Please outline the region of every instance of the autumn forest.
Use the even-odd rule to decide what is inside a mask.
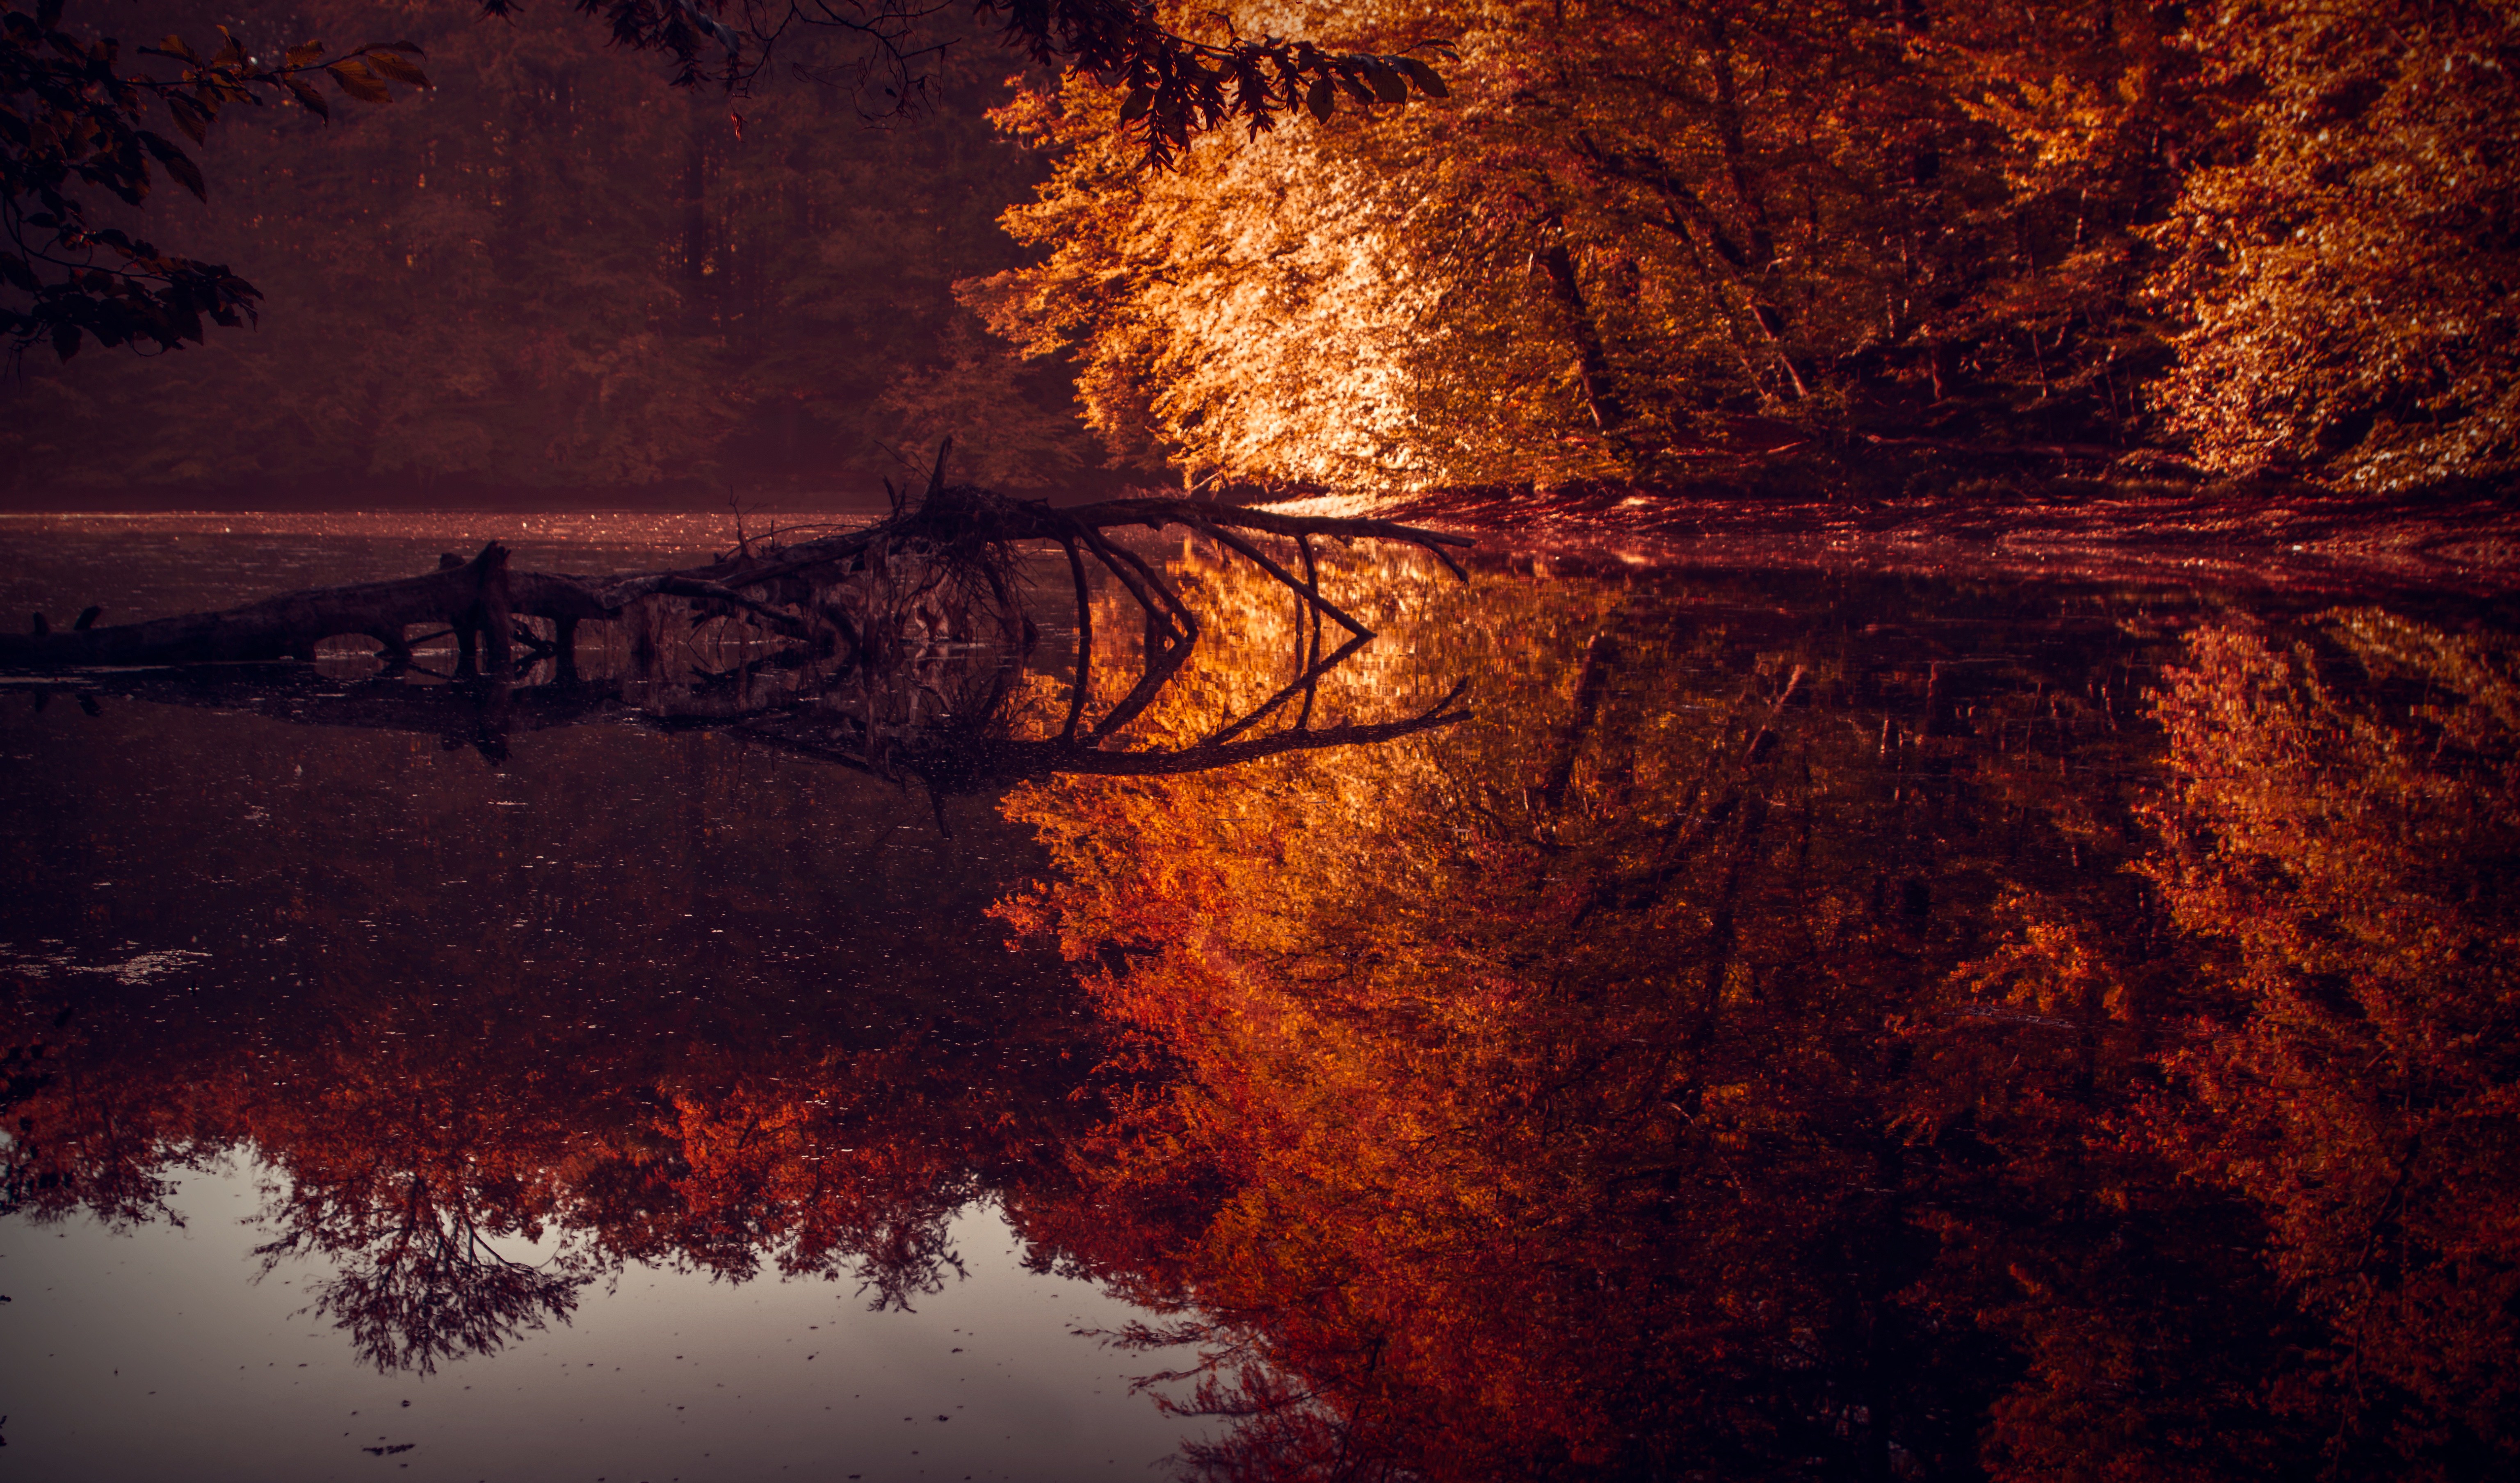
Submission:
[[[730,96],[710,37],[684,38],[701,76],[676,90],[670,55],[620,50],[600,19],[550,5],[491,20],[461,5],[321,5],[245,15],[154,1],[60,19],[67,34],[234,35],[265,63],[298,40],[410,41],[417,88],[381,71],[319,118],[277,88],[221,112],[198,153],[203,203],[162,167],[135,209],[91,187],[90,212],[250,282],[258,323],[156,355],[25,353],[5,391],[11,498],[56,489],[596,498],[865,484],[952,432],[985,485],[1022,490],[1181,483],[1205,490],[1681,480],[1747,459],[1847,466],[2064,448],[2099,466],[2293,475],[2398,491],[2497,475],[2514,455],[2514,73],[2511,17],[2495,4],[1944,6],[1932,4],[1350,6],[1156,14],[1184,37],[1282,31],[1392,67],[1285,81],[1286,96],[1213,116],[1154,70],[1060,71],[1000,42],[988,9],[906,18],[884,46],[832,27],[791,26]],[[1279,75],[1218,73],[1227,104]]]
[[[11,1466],[89,1479],[986,1477],[1021,1483],[2492,1483],[2520,1471],[2520,0],[1710,0],[1199,5],[1180,0],[0,0],[0,1432]]]

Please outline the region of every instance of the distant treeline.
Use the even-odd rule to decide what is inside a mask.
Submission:
[[[157,358],[92,351],[61,369],[37,352],[0,392],[0,491],[19,503],[82,489],[463,493],[865,484],[950,431],[975,478],[1012,489],[1187,473],[1201,484],[1425,485],[1684,476],[1710,456],[1787,448],[2166,451],[2221,472],[2280,472],[2380,490],[2506,472],[2520,427],[2519,14],[2509,0],[2236,0],[2217,6],[1868,0],[1320,5],[1233,11],[1238,28],[1436,61],[1445,99],[1394,101],[1377,85],[1313,88],[1310,118],[1206,132],[1167,171],[1146,165],[1147,92],[1039,73],[989,120],[1014,58],[975,31],[939,54],[932,109],[882,130],[863,123],[846,55],[799,46],[754,98],[670,90],[655,60],[607,49],[603,27],[556,6],[483,22],[471,8],[312,0],[231,23],[249,47],[409,38],[426,46],[432,92],[322,124],[297,111],[235,109],[210,137],[208,207],[153,196],[140,225],[185,253],[230,264],[267,294],[260,329]],[[130,38],[211,31],[212,9],[152,0],[96,17]],[[1226,12],[1168,0],[1158,16],[1184,35],[1225,38]]]
[[[522,7],[512,21],[482,21],[473,7],[318,0],[248,12],[152,1],[69,13],[135,48],[170,31],[214,45],[222,22],[259,56],[307,39],[420,42],[434,88],[384,107],[337,107],[330,124],[291,108],[230,108],[200,152],[209,202],[158,190],[129,223],[170,249],[230,266],[264,292],[258,329],[210,332],[202,347],[147,357],[90,346],[65,367],[39,348],[0,387],[0,494],[21,505],[56,498],[460,499],[484,494],[693,499],[771,484],[854,488],[927,460],[950,431],[965,474],[1017,490],[1110,474],[1076,418],[1066,372],[1054,362],[1025,364],[954,301],[953,283],[1024,260],[994,220],[1041,172],[983,116],[1019,60],[982,40],[940,59],[925,112],[883,128],[865,122],[842,57],[794,46],[753,98],[670,88],[665,63],[609,48],[604,27],[563,6]],[[821,87],[791,72],[823,63],[842,80]]]

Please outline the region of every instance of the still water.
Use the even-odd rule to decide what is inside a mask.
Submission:
[[[7,993],[6,1217],[0,1217],[0,1477],[564,1478],[2487,1477],[2512,1467],[2520,1285],[2514,636],[2507,607],[2447,597],[1961,582],[1486,559],[1461,583],[1413,556],[1356,548],[1327,566],[1328,591],[1380,636],[1290,692],[1319,646],[1283,592],[1221,551],[1147,546],[1204,619],[1188,664],[1151,692],[1110,654],[1085,680],[1087,721],[1136,706],[1095,748],[1059,744],[1078,647],[1060,573],[1038,570],[1040,643],[1026,655],[941,647],[918,681],[952,747],[876,726],[873,695],[714,626],[674,635],[662,664],[597,638],[570,674],[540,662],[510,688],[385,673],[350,644],[309,665],[25,679],[0,689],[0,980]],[[0,604],[136,619],[323,583],[411,574],[495,536],[529,569],[633,570],[724,550],[722,520],[444,516],[16,519],[0,527]],[[1121,594],[1097,593],[1097,633],[1125,632]]]

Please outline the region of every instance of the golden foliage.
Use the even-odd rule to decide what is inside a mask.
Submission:
[[[2520,15],[2507,2],[2401,4],[2401,0],[2244,0],[2204,11],[2188,39],[2230,111],[2158,235],[2171,251],[2152,292],[2182,324],[2178,367],[2161,390],[2176,423],[2210,462],[2241,470],[2275,465],[2331,471],[2362,486],[2399,488],[2510,468],[2520,423],[2520,257],[2509,225],[2520,211],[2520,166],[2507,143],[2520,117]]]
[[[2290,1404],[2336,1416],[2338,1448],[2392,1445],[2446,1476],[2485,1438],[2508,1466],[2520,1328],[2520,929],[2506,886],[2520,851],[2520,655],[2506,638],[2441,631],[2376,610],[2336,613],[2313,636],[2290,642],[2236,626],[2200,633],[2162,699],[2177,786],[2160,812],[2169,846],[2151,869],[2183,929],[2224,947],[2228,1000],[2216,1023],[2168,1061],[2189,1098],[2157,1107],[2162,1145],[2194,1176],[2245,1195],[2269,1213],[2273,1267],[2332,1327]]]
[[[2160,343],[2127,294],[2145,246],[2136,228],[2169,199],[2157,156],[2185,67],[2151,11],[2042,7],[1937,14],[1811,0],[1740,8],[1496,5],[1433,13],[1394,4],[1317,18],[1369,45],[1437,27],[1458,36],[1450,101],[1200,142],[1170,174],[1137,172],[1106,93],[1082,78],[1004,112],[1001,122],[1056,155],[1054,179],[1007,224],[1051,257],[965,290],[994,327],[1036,353],[1073,346],[1094,421],[1109,437],[1148,438],[1189,468],[1258,478],[1414,485],[1670,472],[1672,459],[1730,445],[1734,418],[1758,412],[1801,430],[2037,427],[2051,435],[2122,435],[2138,424],[2132,383],[2160,360]]]

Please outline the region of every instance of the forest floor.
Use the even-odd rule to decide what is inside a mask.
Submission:
[[[2481,486],[2410,495],[2355,495],[2285,481],[1960,481],[1938,493],[1905,492],[1894,500],[1834,490],[1744,492],[1709,482],[1670,490],[1614,485],[1441,491],[1381,497],[1323,496],[1269,507],[1289,514],[1362,515],[1491,537],[1494,555],[1635,565],[1758,567],[1967,578],[2164,583],[2350,596],[2401,590],[2500,597],[2520,594],[2520,498]]]

